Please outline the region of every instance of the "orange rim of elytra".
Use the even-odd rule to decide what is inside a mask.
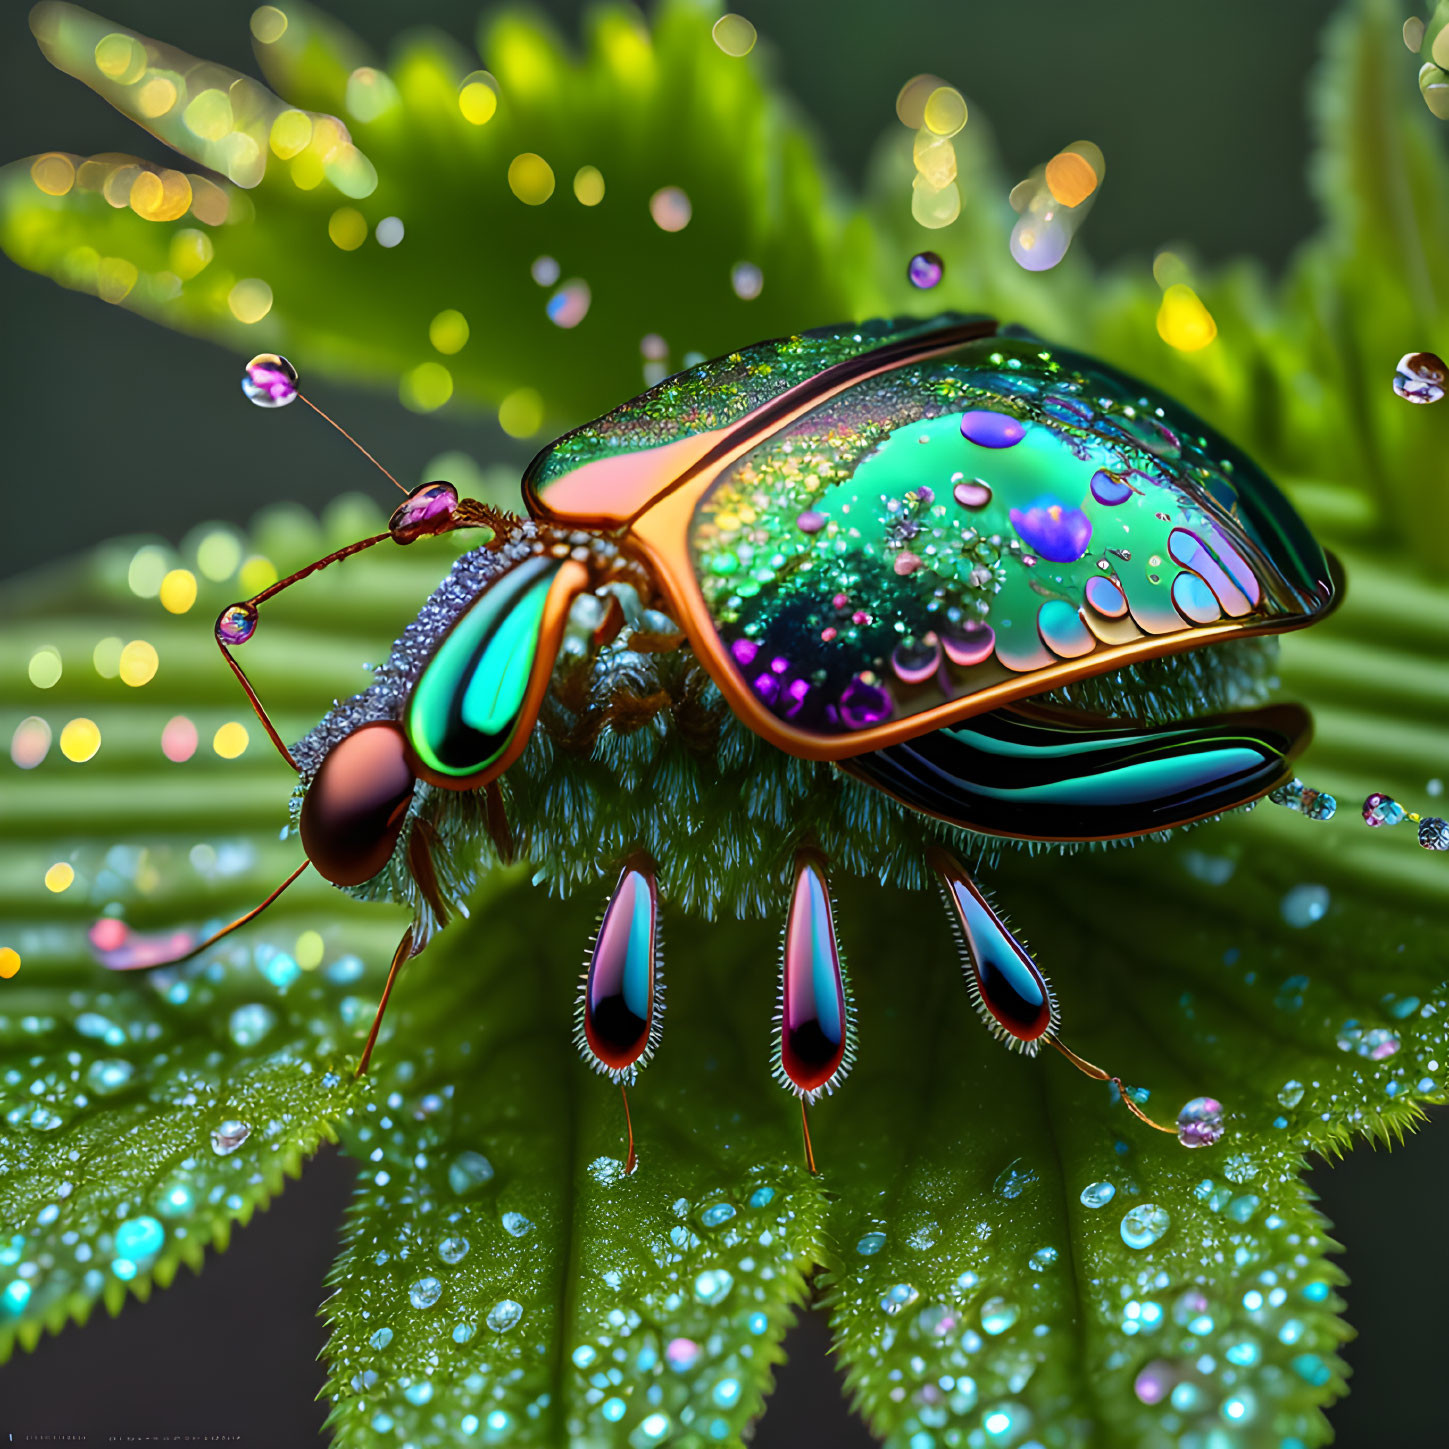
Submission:
[[[549,685],[573,601],[590,586],[590,572],[583,563],[571,558],[564,560],[551,584],[543,606],[536,651],[512,738],[501,756],[482,771],[466,776],[450,776],[431,770],[409,749],[413,771],[419,779],[448,790],[476,790],[494,781],[519,759],[527,746]]]
[[[696,508],[721,474],[748,451],[832,397],[869,378],[919,360],[955,351],[966,343],[996,333],[994,321],[978,320],[884,346],[838,364],[789,390],[730,427],[667,445],[670,460],[684,466],[667,482],[637,454],[633,470],[619,469],[620,489],[596,514],[559,513],[539,496],[534,483],[538,459],[525,478],[525,494],[533,516],[563,526],[623,529],[623,541],[644,558],[673,614],[687,634],[696,655],[738,717],[755,733],[790,755],[829,762],[877,750],[1024,698],[1128,665],[1229,639],[1292,631],[1324,617],[1342,600],[1344,575],[1336,559],[1327,553],[1330,580],[1321,581],[1322,605],[1303,614],[1184,628],[1169,634],[1149,634],[1120,645],[1099,643],[1090,655],[1041,667],[914,714],[838,737],[802,731],[771,713],[747,687],[706,605],[689,550],[689,530]]]

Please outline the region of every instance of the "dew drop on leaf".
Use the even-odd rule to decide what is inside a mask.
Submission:
[[[251,1131],[250,1125],[243,1121],[232,1119],[220,1124],[211,1134],[212,1149],[218,1156],[226,1156],[234,1152],[246,1141]]]
[[[1079,1197],[1080,1202],[1089,1209],[1096,1209],[1107,1205],[1115,1195],[1116,1189],[1111,1182],[1099,1181],[1089,1184],[1083,1188]]]
[[[918,1290],[910,1284],[898,1283],[891,1286],[882,1296],[880,1301],[882,1310],[890,1315],[898,1314],[915,1302],[919,1296]]]
[[[487,1326],[495,1332],[504,1332],[514,1327],[520,1320],[523,1314],[523,1307],[517,1302],[510,1299],[502,1299],[491,1308],[486,1317]]]
[[[439,1256],[446,1264],[453,1265],[459,1263],[468,1253],[470,1245],[466,1238],[456,1234],[450,1234],[442,1239],[438,1244],[437,1251]]]
[[[1129,1210],[1121,1219],[1120,1232],[1123,1241],[1130,1249],[1144,1249],[1159,1241],[1170,1227],[1171,1219],[1167,1210],[1153,1203],[1143,1203]]]
[[[448,1183],[456,1195],[465,1196],[493,1179],[494,1173],[493,1166],[485,1156],[473,1151],[463,1151],[454,1158],[448,1169]]]
[[[695,1298],[702,1303],[713,1305],[720,1303],[727,1297],[733,1286],[733,1277],[726,1269],[702,1271],[695,1279],[693,1290]]]
[[[421,1309],[431,1308],[438,1300],[442,1291],[442,1285],[436,1277],[426,1276],[415,1281],[409,1289],[409,1298],[414,1307]]]

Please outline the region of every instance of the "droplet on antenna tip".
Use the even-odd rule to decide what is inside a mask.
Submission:
[[[262,408],[278,408],[291,404],[298,395],[298,372],[286,358],[276,354],[263,353],[256,356],[246,366],[241,386],[244,393],[251,402]]]

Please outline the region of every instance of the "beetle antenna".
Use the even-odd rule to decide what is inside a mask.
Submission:
[[[405,493],[409,492],[376,458],[332,418],[321,409],[299,390],[296,395],[298,399],[308,406],[316,414],[329,424],[360,452],[397,487]]]
[[[1148,1126],[1160,1132],[1175,1136],[1179,1135],[1178,1129],[1158,1123],[1142,1111],[1121,1079],[1110,1074],[1105,1070],[1087,1061],[1067,1047],[1054,1035],[1050,1035],[1045,1039],[1079,1070],[1092,1079],[1107,1082],[1116,1087],[1123,1103],[1131,1113]]]
[[[93,952],[102,965],[111,970],[135,970],[177,964],[196,956],[221,939],[254,919],[278,899],[312,862],[306,859],[259,904],[198,943],[191,932],[179,931],[164,937],[136,935],[125,923],[110,917],[102,918],[92,926],[89,934]]]

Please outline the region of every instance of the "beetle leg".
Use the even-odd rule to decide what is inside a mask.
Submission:
[[[660,968],[661,947],[658,919],[658,893],[653,861],[641,851],[627,859],[603,913],[579,987],[575,1040],[586,1063],[621,1086],[627,1132],[626,1173],[633,1173],[637,1164],[632,1123],[626,1090],[657,1048],[662,1031],[663,989]]]
[[[410,925],[405,931],[394,954],[384,988],[367,1041],[355,1071],[355,1076],[359,1077],[366,1073],[395,980],[403,963],[420,952],[422,947],[414,947],[414,929]]]
[[[1084,841],[1114,839],[1166,831],[1255,801],[1293,777],[1293,762],[1311,737],[1311,718],[1299,705],[1281,705],[1157,726],[1115,722],[1055,706],[1007,707],[841,763],[841,767],[912,808],[960,826],[999,836],[1047,841]]]

